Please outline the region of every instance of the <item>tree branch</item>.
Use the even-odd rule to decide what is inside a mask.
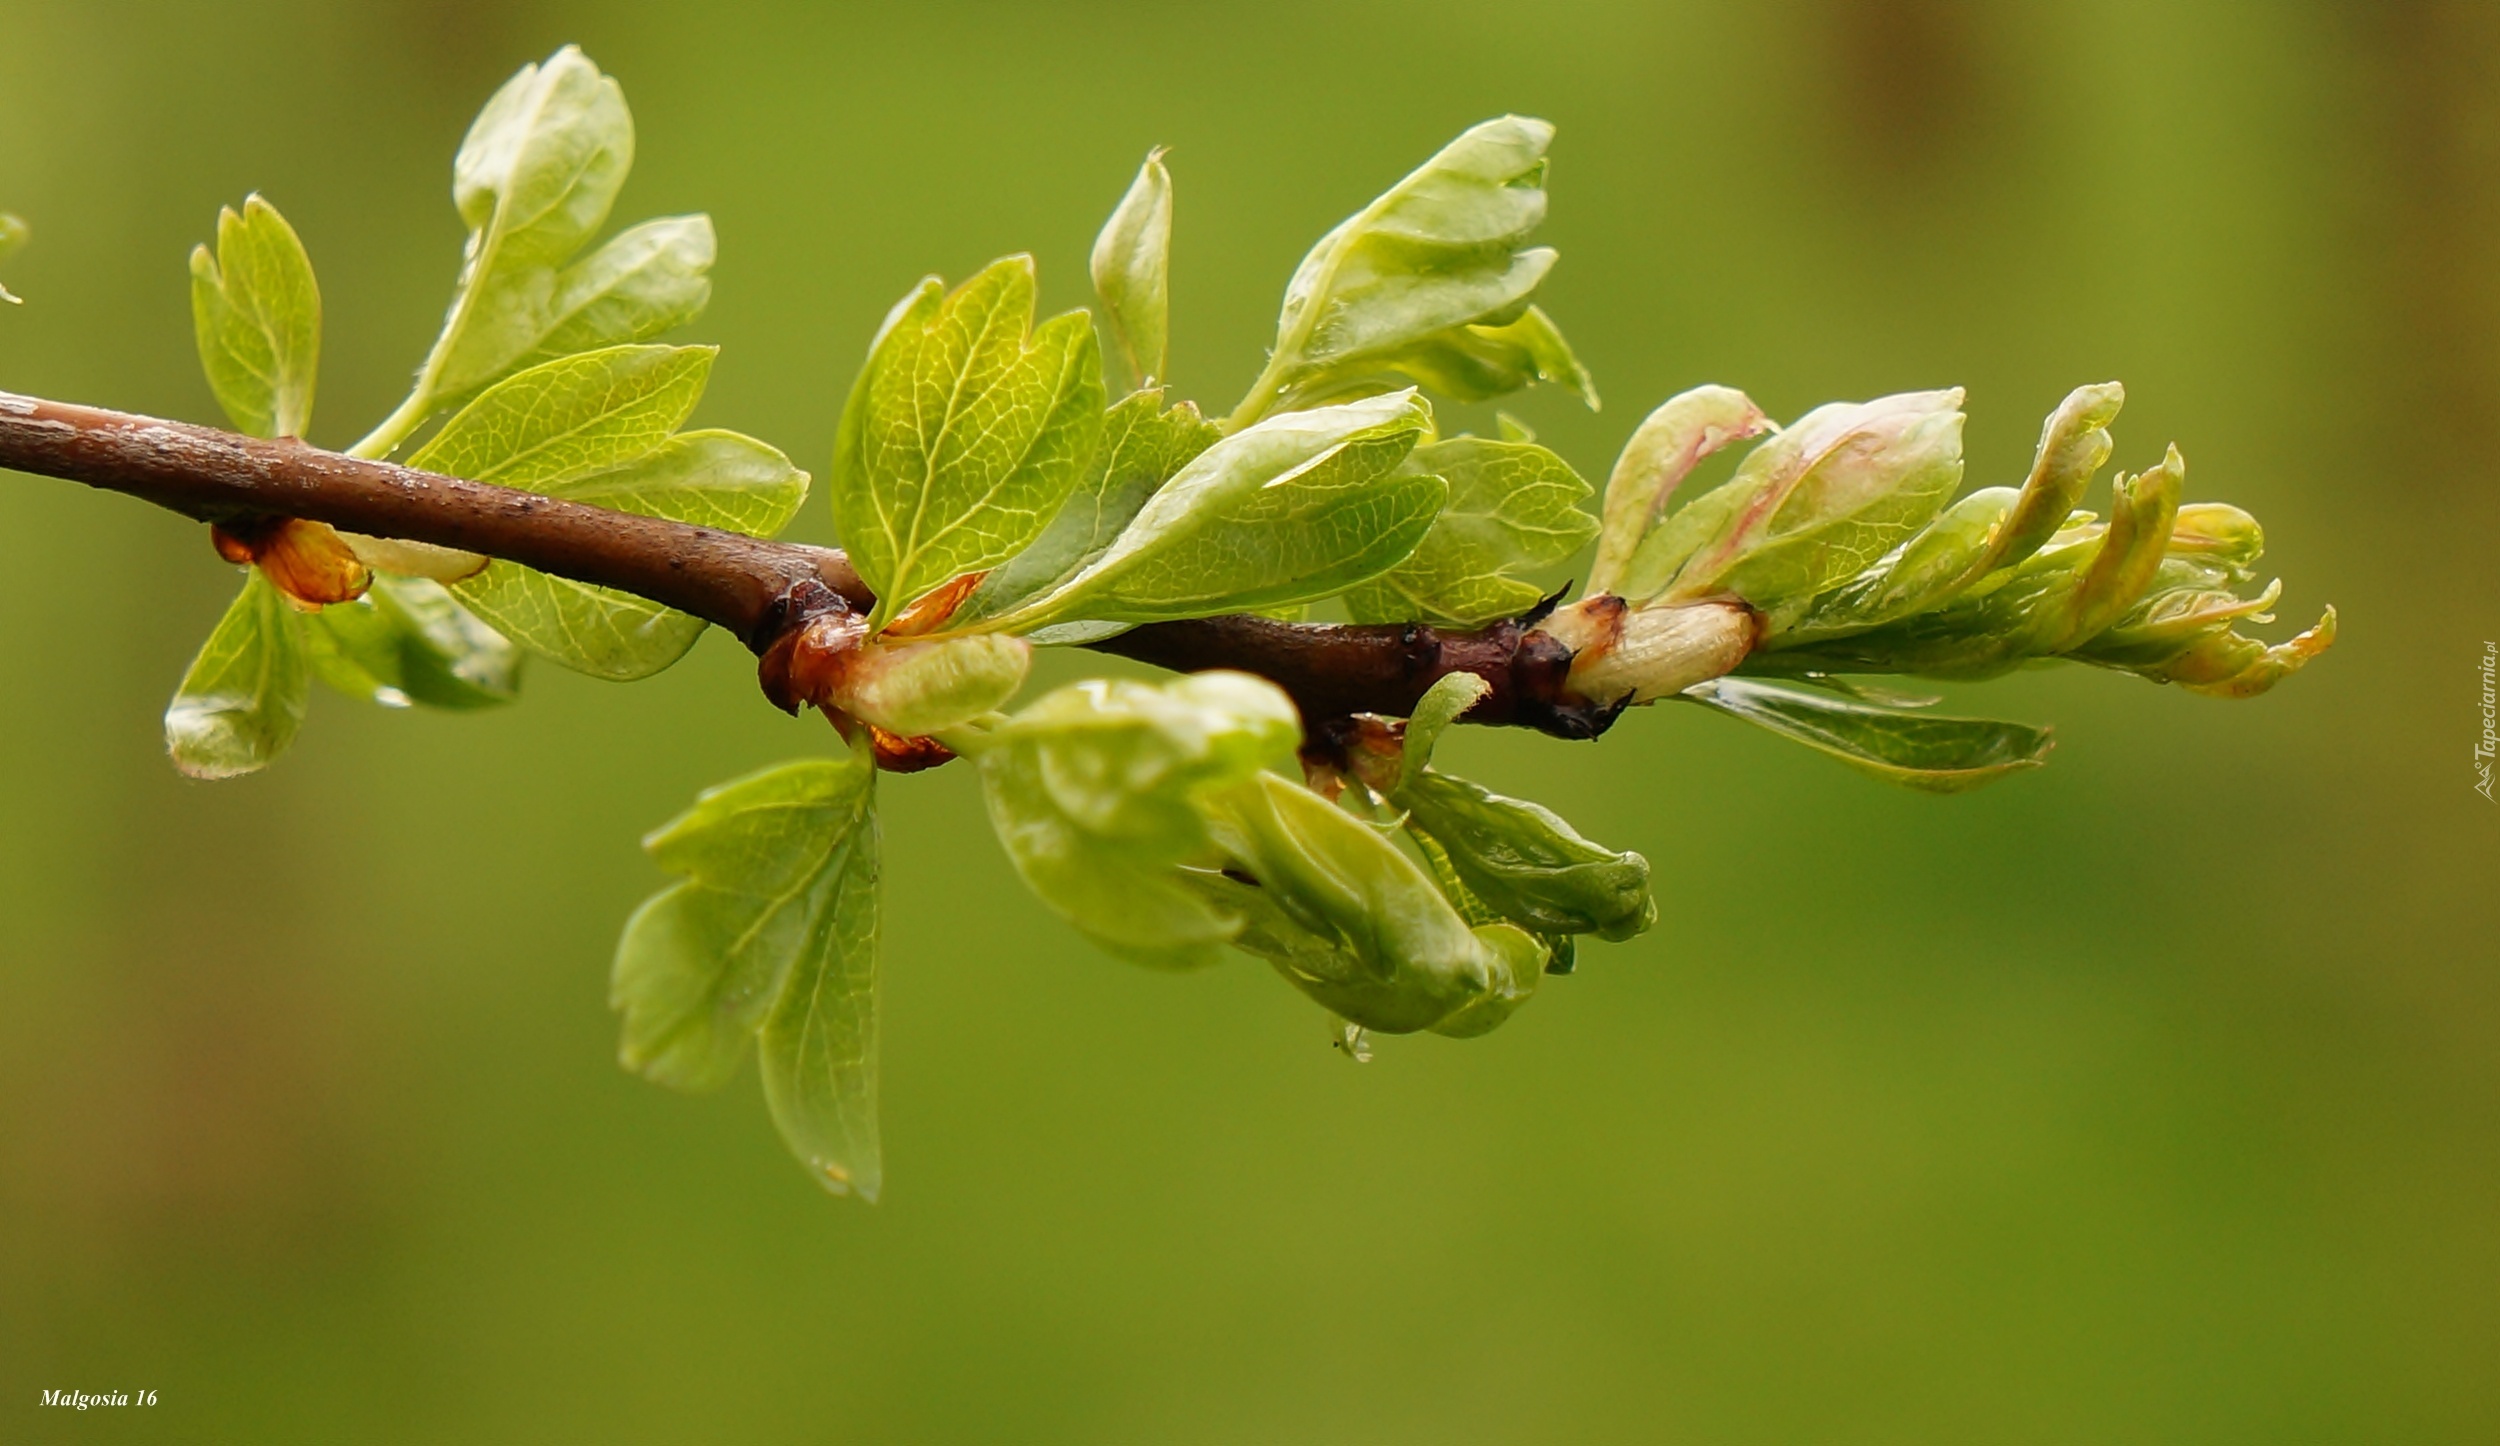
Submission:
[[[269,441],[200,426],[0,392],[0,466],[131,495],[200,521],[229,526],[277,516],[310,519],[354,532],[460,549],[637,595],[721,626],[761,656],[814,615],[842,607],[868,609],[875,598],[840,551],[661,520],[321,450],[293,440]],[[1451,672],[1475,672],[1493,687],[1467,721],[1527,726],[1568,739],[1594,737],[1615,711],[1574,700],[1566,687],[1572,651],[1531,625],[1540,614],[1471,632],[1443,632],[1423,625],[1310,625],[1238,615],[1145,625],[1092,647],[1180,671],[1234,668],[1268,677],[1292,696],[1313,728],[1358,711],[1404,716],[1432,683]]]

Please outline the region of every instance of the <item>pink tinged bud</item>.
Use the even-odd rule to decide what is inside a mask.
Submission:
[[[1957,389],[1894,395],[1862,404],[1832,404],[1816,409],[1748,456],[1735,481],[1746,485],[1741,503],[1681,569],[1666,596],[1679,599],[1704,597],[1725,588],[1740,564],[1766,551],[1864,516],[1879,517],[1890,527],[1923,525],[1960,479],[1962,390]],[[1804,587],[1817,589],[1874,559],[1833,558],[1791,569]],[[1758,605],[1795,600],[1748,597]]]
[[[1605,488],[1598,553],[1588,584],[1588,594],[1621,593],[1638,599],[1664,585],[1663,577],[1645,588],[1626,585],[1638,547],[1658,523],[1678,486],[1701,460],[1731,443],[1773,431],[1774,424],[1744,393],[1725,387],[1707,384],[1675,396],[1655,409],[1628,440]]]

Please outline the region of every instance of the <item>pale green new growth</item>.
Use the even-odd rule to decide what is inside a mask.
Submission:
[[[675,432],[701,397],[715,354],[714,348],[625,344],[540,364],[494,385],[447,422],[409,461],[419,467],[651,516],[769,535],[786,525],[804,499],[808,478],[776,450],[734,432]],[[496,630],[567,667],[613,681],[646,677],[676,662],[703,631],[703,622],[638,597],[498,561],[451,585],[454,597]]]
[[[1831,755],[1873,776],[1932,792],[1949,793],[1971,789],[2015,770],[2041,766],[2052,744],[2047,730],[2014,723],[1931,715],[1823,696],[1751,680],[1723,677],[1687,690],[1684,697],[1766,728],[1779,735]]]
[[[263,767],[291,743],[304,717],[310,678],[304,647],[288,613],[289,604],[256,569],[188,670],[165,718],[166,740],[175,765],[188,776],[206,779],[233,777]]]
[[[1411,470],[1440,476],[1449,487],[1449,498],[1420,542],[1395,568],[1346,594],[1348,611],[1357,622],[1423,621],[1455,627],[1473,627],[1525,612],[1536,604],[1544,591],[1517,571],[1556,566],[1576,555],[1598,531],[1598,522],[1579,506],[1592,490],[1559,456],[1535,444],[1462,437],[1417,448],[1406,463]]]
[[[1103,430],[1086,473],[1050,525],[1016,557],[990,574],[957,614],[958,625],[977,623],[1006,613],[1069,582],[1104,555],[1154,496],[1174,475],[1222,436],[1219,428],[1201,418],[1194,404],[1184,402],[1165,409],[1160,388],[1132,393],[1106,412]]]
[[[1573,386],[1594,406],[1595,391],[1548,319],[1531,313],[1530,300],[1557,257],[1552,249],[1523,246],[1547,210],[1543,185],[1554,127],[1539,119],[1509,116],[1473,127],[1378,199],[1328,233],[1301,262],[1289,284],[1270,361],[1230,420],[1241,427],[1271,412],[1383,387],[1390,374],[1434,385],[1471,400],[1490,398],[1542,378]]]
[[[1034,270],[1030,258],[1015,257],[996,263],[948,296],[931,277],[895,308],[870,353],[841,420],[831,487],[836,524],[854,566],[879,597],[877,623],[934,587],[1009,560],[1040,534],[1066,501],[1094,448],[1102,424],[1103,390],[1092,325],[1084,313],[1069,313],[1033,330]]]
[[[200,358],[220,405],[239,431],[259,437],[303,437],[309,424],[317,375],[322,306],[309,259],[295,232],[272,206],[256,194],[247,197],[241,214],[230,208],[220,211],[216,252],[202,244],[191,252],[193,314]]]
[[[1043,699],[994,732],[979,759],[984,793],[998,837],[1020,875],[1044,903],[1107,950],[1138,962],[1171,969],[1209,964],[1242,927],[1242,917],[1205,899],[1180,871],[1183,865],[1209,866],[1217,859],[1200,800],[1252,777],[1264,766],[1289,764],[1301,723],[1290,701],[1271,685],[1246,675],[1216,672],[1191,676],[1160,687],[1116,681],[1075,684]]]
[[[355,448],[356,455],[386,456],[437,411],[534,362],[655,336],[698,315],[708,300],[715,242],[708,216],[657,219],[626,230],[580,261],[573,258],[604,224],[631,168],[635,144],[632,120],[619,86],[570,45],[541,64],[526,66],[500,89],[475,119],[454,160],[453,201],[470,230],[457,288],[441,331],[402,407]]]
[[[1074,618],[1133,623],[1282,606],[1325,598],[1383,572],[1409,554],[1429,529],[1446,498],[1447,486],[1432,475],[1398,471],[1430,426],[1430,411],[1411,390],[1344,405],[1282,414],[1201,450],[1151,496],[1101,555],[995,624],[1026,629]]]
[[[1534,297],[1556,255],[1526,242],[1544,216],[1550,124],[1510,115],[1473,127],[1317,243],[1294,272],[1265,369],[1223,422],[1167,393],[1172,177],[1151,153],[1089,258],[1103,324],[1140,389],[1109,403],[1093,319],[1079,311],[1036,325],[1032,259],[1001,259],[950,293],[929,277],[891,310],[851,387],[837,427],[830,502],[843,547],[878,601],[865,618],[822,603],[766,656],[842,730],[839,756],[787,764],[712,790],[645,843],[675,881],[631,917],[612,974],[625,1066],[675,1087],[717,1087],[756,1049],[774,1122],[814,1178],[838,1192],[878,1195],[875,771],[966,757],[1013,868],[1046,906],[1113,955],[1168,969],[1249,954],[1333,1013],[1340,1045],[1362,1058],[1366,1031],[1481,1035],[1574,965],[1578,937],[1631,938],[1659,919],[1644,856],[1593,842],[1551,811],[1433,767],[1435,746],[1466,715],[1586,737],[1630,705],[1678,696],[1912,788],[1952,793],[2043,762],[2046,729],[1931,714],[1859,674],[1976,678],[2061,657],[2234,698],[2264,691],[2331,643],[2335,618],[2273,647],[2235,631],[2268,615],[2280,584],[2255,589],[2263,532],[2236,507],[2182,502],[2182,457],[2114,483],[2105,517],[2076,509],[2112,452],[2118,385],[2080,387],[2048,418],[2028,476],[1963,496],[1959,389],[1819,406],[1782,430],[1741,391],[1698,386],[1651,411],[1623,447],[1595,517],[1581,475],[1507,414],[1495,439],[1440,436],[1422,391],[1475,403],[1551,382],[1598,406],[1594,382]],[[592,249],[632,164],[634,128],[617,84],[572,47],[514,75],[474,121],[455,160],[454,198],[471,235],[453,305],[406,401],[353,451],[386,457],[450,413],[408,460],[419,468],[733,533],[775,534],[800,507],[809,478],[769,445],[727,430],[682,430],[706,387],[714,350],[647,344],[703,307],[715,238],[701,215],[644,222]],[[705,625],[641,598],[438,547],[347,535],[259,519],[219,544],[261,559],[166,712],[167,745],[186,774],[221,778],[265,766],[296,734],[312,677],[384,706],[486,707],[514,697],[524,648],[601,678],[641,678],[675,662]],[[192,258],[195,326],[209,385],[238,429],[300,437],[317,383],[320,293],[295,233],[255,195]],[[1135,626],[1253,612],[1292,618],[1333,598],[1366,632],[1245,633],[1386,664],[1390,677],[1354,697],[1414,698],[1410,717],[1304,717],[1283,687],[1241,672],[1070,684],[1009,715],[1038,644],[1098,641]],[[1725,484],[1671,507],[1704,457],[1759,437]],[[1540,590],[1595,541],[1587,595],[1556,611]],[[300,607],[281,591],[352,593],[358,562],[377,574],[354,601]],[[0,215],[0,256],[24,233]]]
[[[1120,351],[1139,387],[1148,387],[1166,376],[1172,185],[1160,148],[1150,153],[1131,186],[1098,237],[1091,256],[1091,277]]]
[[[363,598],[299,616],[315,675],[348,696],[394,708],[416,704],[466,711],[513,701],[518,695],[521,652],[459,605],[444,587],[427,579],[379,577]]]
[[[625,1016],[620,1056],[626,1066],[664,1083],[703,1090],[725,1083],[760,1036],[766,1096],[784,1138],[824,1185],[874,1200],[882,1187],[875,1105],[877,1053],[875,975],[877,848],[872,763],[863,747],[838,760],[789,763],[706,792],[690,811],[644,841],[657,862],[685,879],[643,904],[628,924],[613,967],[612,1002]]]

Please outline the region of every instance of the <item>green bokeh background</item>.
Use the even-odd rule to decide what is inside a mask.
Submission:
[[[0,1439],[429,1442],[2487,1442],[2500,1432],[2500,813],[2471,792],[2477,656],[2500,631],[2490,434],[2500,397],[2500,12],[2474,1],[2005,5],[1979,0],[1782,0],[1782,4],[692,5],[443,0],[340,4],[0,3],[0,203],[35,223],[0,324],[0,386],[203,421],[217,415],[193,360],[183,253],[251,188],[272,196],[311,247],[330,318],[314,439],[339,446],[391,406],[430,334],[457,263],[447,161],[468,116],[506,73],[572,39],[625,82],[642,143],[619,219],[708,208],[723,238],[714,305],[692,333],[726,348],[701,420],[758,432],[821,471],[849,375],[878,316],[917,277],[1032,249],[1054,305],[1079,305],[1089,238],[1149,145],[1170,143],[1179,192],[1174,369],[1183,390],[1227,406],[1256,370],[1284,277],[1309,241],[1469,121],[1510,108],[1556,119],[1553,310],[1610,398],[1597,417],[1548,392],[1518,409],[1591,475],[1656,399],[1704,379],[1742,385],[1782,416],[1829,398],[1967,383],[1974,480],[2017,477],[2043,414],[2074,383],[2123,377],[2122,465],[2185,448],[2192,493],[2257,510],[2289,587],[2278,636],[2337,602],[2344,643],[2273,697],[2232,705],[2080,670],[2024,674],[1956,699],[2060,727],[2054,765],[1962,799],[1903,794],[1700,710],[1651,709],[1593,747],[1467,729],[1458,766],[1654,860],[1665,917],[1483,1041],[1391,1041],[1359,1069],[1326,1048],[1323,1016],[1255,965],[1164,978],[1091,953],[1015,885],[959,768],[888,786],[884,1204],[830,1200],[784,1158],[751,1083],[689,1100],[620,1073],[603,986],[617,924],[659,880],[634,843],[705,785],[829,741],[761,705],[731,640],[631,689],[536,669],[523,707],[470,718],[379,713],[324,694],[296,752],[263,777],[205,787],[165,766],[157,714],[234,583],[191,524],[62,482],[0,477]],[[159,1406],[76,1415],[33,1405],[40,1388],[157,1390]]]

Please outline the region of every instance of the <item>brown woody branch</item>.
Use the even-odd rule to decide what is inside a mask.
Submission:
[[[840,551],[671,522],[325,451],[297,441],[269,441],[204,427],[0,392],[0,467],[60,478],[141,498],[191,518],[236,529],[266,518],[301,517],[358,533],[438,545],[507,560],[580,582],[616,588],[696,616],[735,635],[758,655],[825,610],[871,607],[875,598]],[[1092,647],[1180,671],[1233,668],[1266,676],[1291,694],[1318,735],[1329,721],[1363,711],[1404,716],[1437,678],[1462,670],[1483,677],[1493,689],[1468,715],[1468,721],[1526,725],[1561,737],[1592,738],[1611,721],[1612,710],[1572,700],[1565,686],[1571,655],[1557,640],[1519,621],[1470,632],[1444,632],[1425,626],[1296,625],[1243,615],[1143,625]]]

